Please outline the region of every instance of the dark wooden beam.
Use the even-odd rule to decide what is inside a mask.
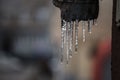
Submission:
[[[118,0],[113,0],[113,19],[112,32],[112,80],[119,80],[120,78],[120,30],[116,25],[116,11],[117,3],[116,5],[117,1]]]

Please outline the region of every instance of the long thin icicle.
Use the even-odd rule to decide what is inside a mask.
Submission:
[[[72,20],[71,25],[72,33],[71,34],[72,40],[72,44],[71,42],[73,48],[73,42],[74,38],[73,40],[74,30],[74,22]]]
[[[92,23],[89,19],[88,21],[88,31],[91,35]]]
[[[66,27],[67,25],[66,32],[66,54],[67,52],[66,56],[66,60],[68,65],[69,59],[69,22],[67,22],[67,23]]]
[[[72,58],[73,46],[73,34],[74,22],[71,21],[70,24],[70,37],[69,38],[70,42],[69,45],[70,43],[69,48],[69,57]]]
[[[65,25],[64,20],[62,20],[61,23],[61,47],[63,51],[64,45],[64,36],[65,38],[64,33],[64,28],[66,24]]]
[[[61,52],[62,50],[61,57],[61,63],[63,62],[64,56],[64,52],[65,42],[66,34],[65,36],[66,30],[66,21],[65,20],[61,20],[61,50],[62,48]]]
[[[78,51],[78,35],[79,25],[79,21],[77,19],[75,22],[75,51]]]
[[[86,40],[85,28],[85,21],[82,21],[82,30],[83,42],[87,41]]]

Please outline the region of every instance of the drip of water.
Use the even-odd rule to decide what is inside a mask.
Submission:
[[[82,30],[83,42],[87,41],[86,40],[86,36],[85,31],[86,31],[85,28],[85,21],[82,21]]]

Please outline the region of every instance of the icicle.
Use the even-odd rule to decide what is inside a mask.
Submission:
[[[66,28],[66,21],[65,20],[61,20],[61,50],[62,48],[61,52],[62,50],[61,57],[61,62],[62,64],[64,58],[63,55],[64,57],[64,52],[65,42],[66,34],[65,36]]]
[[[63,44],[67,43],[66,42],[66,31],[67,23],[64,19],[62,23],[63,23],[63,28],[62,26],[63,30],[63,36],[64,34],[63,41],[64,39]]]
[[[79,50],[78,49],[78,35],[79,25],[79,21],[77,19],[75,22],[75,51]]]
[[[69,24],[69,33],[68,31],[69,35],[69,50],[72,51],[71,42],[71,33],[72,33],[71,29],[72,31],[71,26],[71,21]]]
[[[72,58],[73,46],[73,27],[74,25],[72,21],[71,20],[69,27],[69,58]]]
[[[86,40],[85,28],[85,21],[82,21],[82,32],[83,38],[83,42],[87,41]]]
[[[64,36],[65,38],[64,33],[64,28],[66,24],[65,25],[64,20],[62,20],[61,23],[61,47],[63,51],[64,45]]]
[[[88,19],[88,33],[90,30],[90,21]]]
[[[71,45],[71,22],[68,22],[68,56],[70,56],[71,52],[71,48],[72,50]]]
[[[67,22],[66,29],[66,61],[68,65],[69,59],[69,22]]]
[[[71,43],[72,45],[71,45],[73,49],[73,40],[74,30],[74,22],[72,20],[71,25],[71,30],[72,28],[71,32],[71,36],[72,40],[71,38],[72,42]]]
[[[92,25],[90,20],[88,20],[88,31],[91,35],[91,31]]]
[[[61,20],[61,45],[62,51],[61,60],[61,64],[64,60],[64,52],[66,56],[65,60],[66,58],[66,63],[68,64],[69,63],[69,59],[72,58],[73,49],[73,45],[74,43],[73,44],[74,40],[73,42],[74,33],[75,35],[75,51],[78,51],[78,36],[79,26],[79,22],[77,19],[75,22],[75,33],[74,32],[74,22],[73,21],[69,22],[65,21],[66,20]],[[88,23],[85,22],[87,21],[82,21],[82,28],[83,42],[87,41],[86,40],[86,33],[85,35],[86,32],[85,28],[86,24],[88,27],[88,32],[91,33],[92,23],[94,24],[95,21],[94,20],[92,21],[88,20]],[[65,49],[65,53],[64,51]]]

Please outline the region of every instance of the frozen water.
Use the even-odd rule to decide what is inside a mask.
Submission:
[[[88,20],[88,32],[91,34],[92,22],[93,21]]]
[[[86,22],[82,21],[82,30],[83,42],[87,41],[86,40],[86,37],[85,30],[86,32],[85,27],[85,23]]]
[[[65,58],[67,64],[68,62],[69,64],[69,59],[72,58],[74,52],[73,48],[74,46],[76,53],[78,50],[78,42],[79,44],[78,40],[78,37],[79,33],[78,35],[79,29],[79,22],[77,19],[75,22],[73,21],[68,22],[64,20],[61,20],[61,45],[62,53],[61,58],[61,62],[62,64]],[[92,25],[96,25],[96,22],[98,21],[94,20],[89,20],[87,21],[81,21],[82,23],[82,32],[83,42],[87,41],[86,40],[86,26],[88,26],[88,32],[91,33],[92,31],[91,32],[92,26]],[[66,56],[66,57],[63,56],[67,55]]]
[[[69,26],[70,26],[69,22],[67,22],[66,33],[66,54],[67,52],[66,57],[67,55],[66,59],[68,63],[69,60]]]
[[[78,49],[78,35],[79,25],[79,21],[77,19],[75,22],[75,51],[79,50]]]

